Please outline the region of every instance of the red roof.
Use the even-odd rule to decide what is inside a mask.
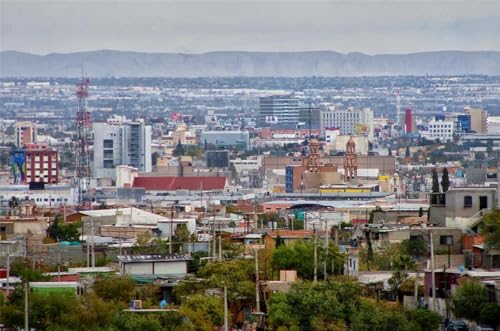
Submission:
[[[226,185],[226,177],[218,176],[216,177],[138,177],[134,178],[133,187],[136,188],[143,188],[147,190],[160,191],[189,190],[223,190]]]

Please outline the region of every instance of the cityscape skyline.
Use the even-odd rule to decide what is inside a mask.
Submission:
[[[407,53],[443,50],[500,50],[496,33],[500,28],[500,3],[481,1],[471,3],[450,1],[432,2],[382,1],[329,2],[319,1],[310,2],[260,1],[210,1],[206,2],[190,1],[143,2],[133,1],[106,2],[102,1],[59,1],[55,2],[15,1],[6,0],[1,3],[1,33],[0,51],[15,50],[36,54],[65,53],[106,49],[145,52],[169,52],[195,54],[216,51],[236,50],[241,51],[275,51],[280,52],[330,50],[343,53],[360,52],[368,54]]]

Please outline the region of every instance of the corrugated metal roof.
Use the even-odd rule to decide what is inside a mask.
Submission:
[[[152,262],[157,262],[164,261],[162,262],[175,261],[187,261],[192,260],[192,257],[186,254],[155,254],[153,255],[136,255],[118,256],[119,261],[123,263],[129,263]]]

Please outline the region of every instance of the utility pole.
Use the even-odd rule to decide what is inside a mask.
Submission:
[[[323,264],[324,270],[324,280],[326,281],[328,277],[327,272],[327,265],[329,246],[329,239],[328,224],[326,219],[325,221],[325,249],[324,266]]]
[[[219,250],[218,254],[219,252],[218,256],[219,262],[222,261],[222,239],[220,233],[219,236]]]
[[[316,236],[315,223],[313,226],[313,233],[314,239],[313,243],[314,249],[314,282],[317,282],[317,262],[317,247]]]
[[[122,256],[122,237],[118,237],[118,255],[121,256]]]
[[[227,291],[227,286],[224,286],[224,331],[228,331],[228,308]]]
[[[85,226],[85,231],[82,230],[82,233],[86,233],[86,250],[87,264],[87,268],[91,267],[90,266],[90,245],[89,247],[90,241],[89,243],[88,227],[86,223],[89,221],[85,220],[81,224]]]
[[[58,275],[58,282],[61,282],[61,267],[60,269],[61,265],[61,249],[59,245],[58,248],[58,271],[57,269]]]
[[[172,254],[172,241],[173,223],[173,210],[174,206],[173,205],[171,206],[170,221],[169,239],[169,254]]]
[[[259,282],[259,276],[258,257],[258,251],[259,250],[255,249],[255,259],[256,285],[256,312],[260,312],[260,301]]]
[[[214,209],[213,212],[213,259],[215,260],[216,256],[217,258],[216,251],[216,243],[217,245],[216,230],[215,213]]]
[[[29,297],[29,282],[26,278],[25,283],[25,296],[24,323],[24,327],[25,331],[28,331],[29,329],[29,301],[28,303]]]
[[[9,278],[10,276],[10,246],[7,246],[7,258],[6,275],[6,283],[7,295],[9,294],[10,284]]]
[[[418,283],[419,273],[417,268],[416,272],[414,288],[414,294],[415,302],[418,308]]]
[[[95,250],[94,233],[94,225],[93,218],[91,218],[91,228],[92,246],[92,258],[91,263],[92,261],[92,268],[95,268]]]
[[[435,313],[436,311],[436,290],[435,285],[436,287],[435,280],[435,268],[434,251],[433,236],[432,229],[429,229],[430,242],[431,258],[431,274],[432,280],[431,284],[432,288],[432,309]]]

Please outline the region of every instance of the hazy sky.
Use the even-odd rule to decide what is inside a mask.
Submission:
[[[277,51],[332,50],[343,52],[359,51],[371,54],[386,53],[402,53],[435,50],[500,50],[500,0],[490,1],[418,1],[376,1],[360,0],[340,1],[228,0],[224,1],[200,0],[156,1],[150,0],[106,1],[78,0],[55,1],[33,0],[0,0],[0,50],[18,50],[40,54],[102,49],[132,50],[136,51],[197,53],[218,50]]]

